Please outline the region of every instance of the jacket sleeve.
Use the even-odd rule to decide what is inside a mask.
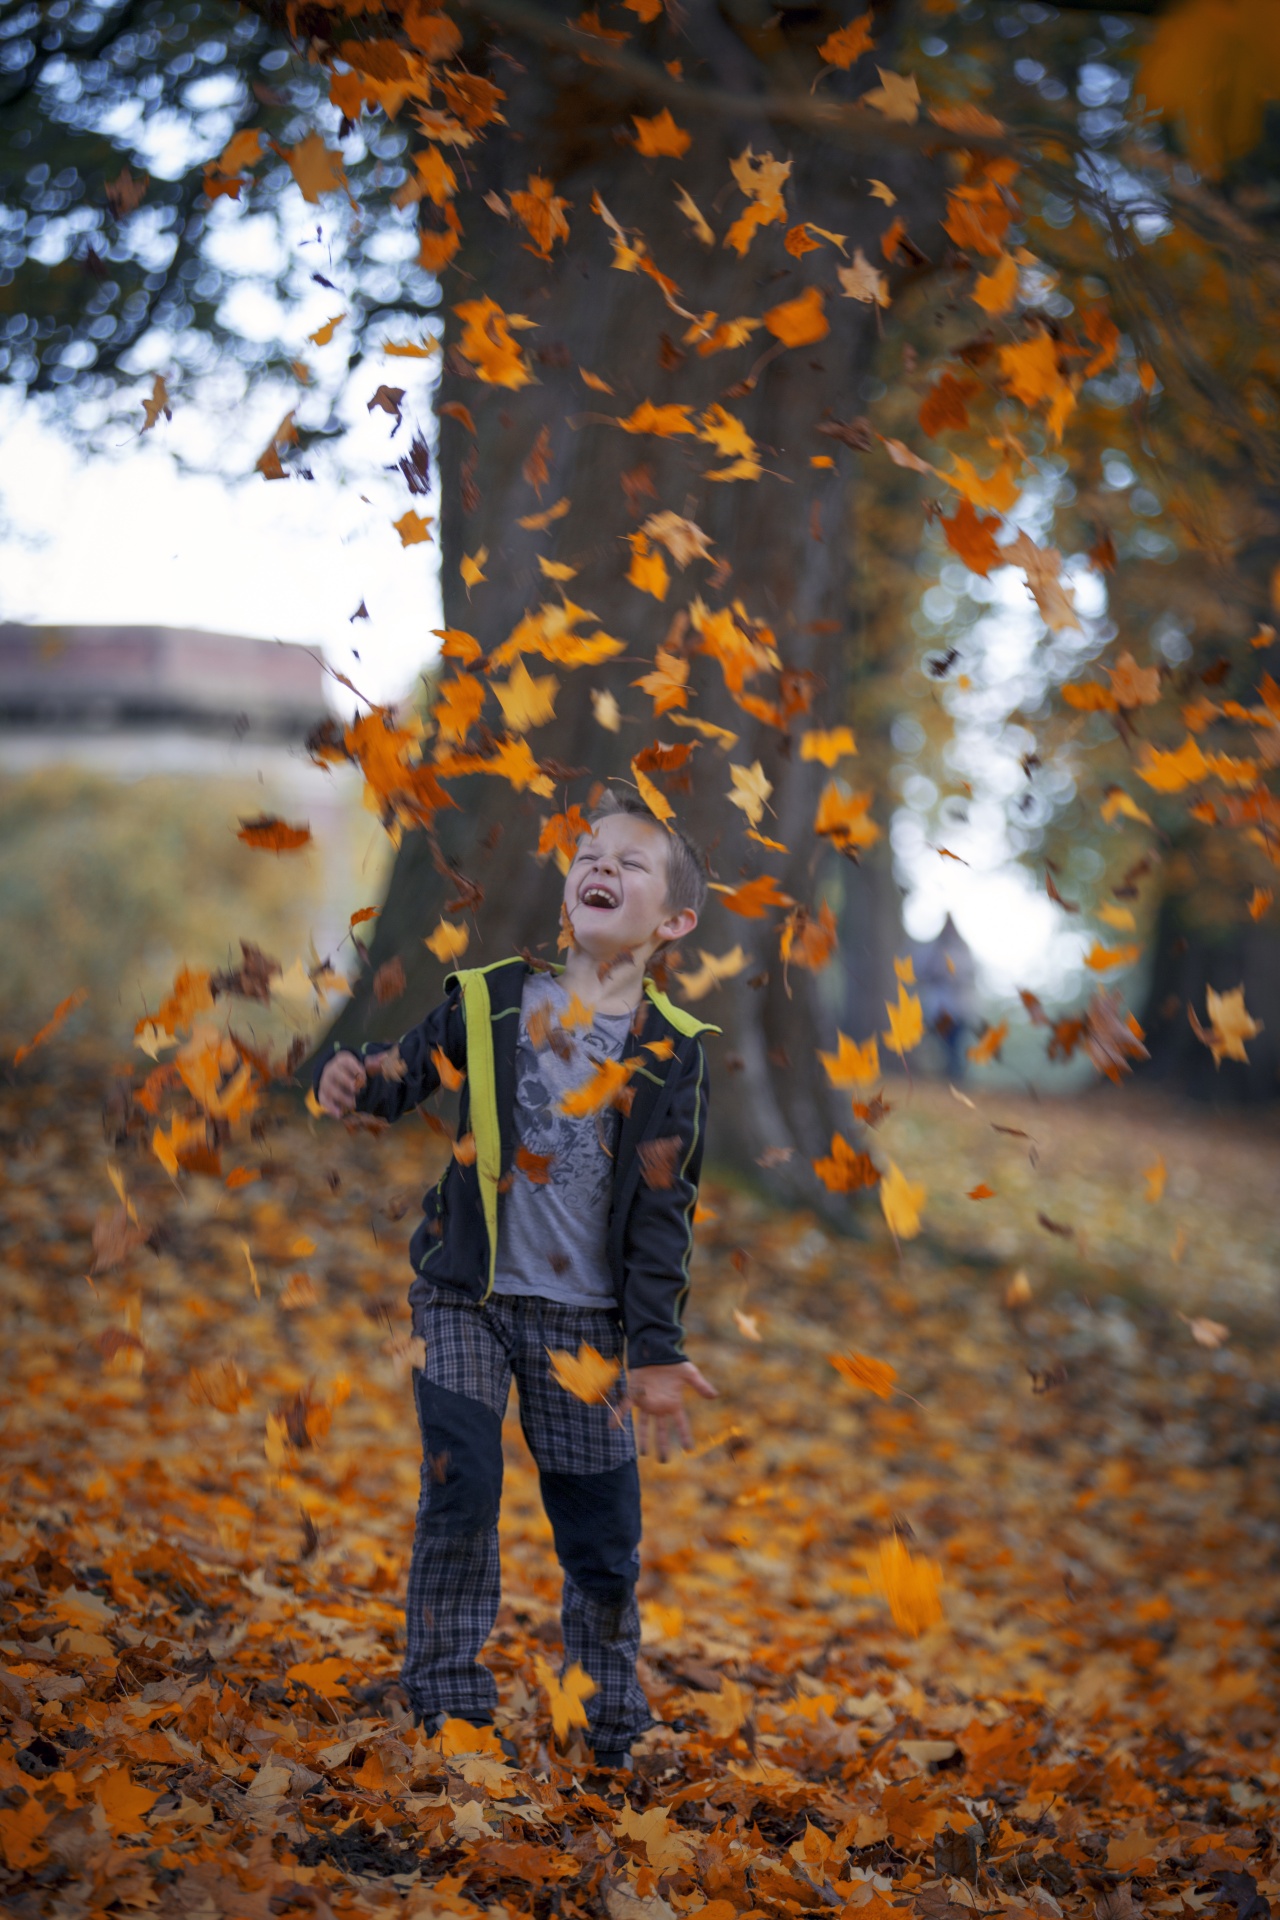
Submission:
[[[689,1270],[693,1241],[693,1224],[703,1153],[709,1092],[706,1063],[701,1043],[696,1039],[673,1091],[657,1143],[673,1138],[677,1142],[667,1184],[659,1184],[668,1174],[664,1155],[655,1155],[651,1168],[642,1167],[640,1181],[629,1211],[624,1247],[623,1313],[630,1367],[683,1363],[685,1359],[682,1315],[690,1283]]]
[[[466,1071],[466,1029],[460,987],[455,986],[441,1003],[396,1042],[405,1072],[397,1081],[372,1071],[356,1100],[356,1109],[393,1122],[428,1098],[440,1085],[440,1075],[432,1055],[438,1050],[454,1069]],[[312,1091],[317,1093],[324,1067],[340,1052],[352,1052],[366,1064],[391,1051],[392,1043],[369,1041],[354,1049],[333,1045],[317,1059],[312,1078]]]

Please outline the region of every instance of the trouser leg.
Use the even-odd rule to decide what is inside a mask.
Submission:
[[[406,1605],[406,1649],[401,1682],[415,1710],[426,1720],[441,1715],[490,1723],[497,1701],[496,1682],[477,1659],[494,1626],[500,1600],[500,1569],[497,1525],[502,1485],[502,1412],[509,1382],[506,1357],[492,1323],[474,1308],[448,1307],[428,1316],[426,1367],[413,1376],[424,1458]],[[458,1391],[457,1381],[473,1391]]]
[[[622,1358],[622,1334],[614,1315],[531,1300],[513,1354],[524,1431],[539,1470],[542,1495],[564,1576],[562,1616],[565,1667],[578,1663],[595,1683],[596,1692],[586,1703],[591,1744],[598,1752],[623,1752],[653,1721],[635,1670],[640,1644],[639,1612],[635,1597],[641,1532],[640,1484],[632,1420],[619,1423],[611,1406],[580,1402],[554,1381],[546,1348],[575,1350],[585,1341],[607,1357]],[[620,1376],[613,1397],[615,1404],[626,1383]]]

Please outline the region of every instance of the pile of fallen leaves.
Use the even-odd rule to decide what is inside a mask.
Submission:
[[[0,1905],[14,1916],[149,1911],[258,1920],[293,1914],[607,1915],[616,1920],[841,1913],[1131,1920],[1135,1913],[1265,1920],[1279,1883],[1271,1826],[1280,1786],[1275,1760],[1277,1332],[1265,1319],[1207,1347],[1160,1298],[1030,1284],[999,1264],[966,1265],[922,1240],[899,1257],[876,1210],[864,1244],[712,1186],[705,1191],[690,1322],[690,1350],[722,1388],[692,1456],[644,1467],[643,1679],[657,1719],[627,1776],[594,1775],[559,1670],[558,1576],[532,1466],[512,1417],[502,1526],[506,1598],[488,1654],[502,1697],[496,1738],[453,1723],[432,1740],[411,1725],[394,1690],[420,1454],[410,1395],[404,1243],[441,1144],[423,1127],[347,1134],[265,1105],[237,1182],[182,1170],[170,1180],[142,1141],[102,1143],[94,1074],[52,1052],[0,1092],[7,1355],[6,1506],[0,1525]]]

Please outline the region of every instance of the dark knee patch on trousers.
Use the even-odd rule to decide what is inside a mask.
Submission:
[[[420,1523],[429,1534],[461,1537],[483,1531],[497,1524],[503,1480],[502,1425],[501,1418],[483,1403],[434,1383],[419,1373],[415,1375],[415,1395],[423,1442],[428,1494],[426,1510]]]
[[[543,1503],[553,1529],[557,1555],[563,1569],[589,1598],[603,1605],[620,1606],[631,1596],[638,1574],[637,1550],[641,1536],[641,1504],[638,1466],[634,1459],[608,1471],[592,1474],[540,1472]]]

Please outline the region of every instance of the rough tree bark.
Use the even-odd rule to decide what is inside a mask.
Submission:
[[[481,190],[518,191],[538,171],[572,204],[573,242],[549,266],[531,255],[521,230],[471,203],[466,242],[443,287],[446,351],[439,401],[461,401],[475,418],[476,438],[454,417],[441,417],[441,537],[445,625],[469,630],[486,649],[503,640],[528,608],[558,595],[536,566],[540,551],[579,568],[565,592],[629,646],[603,668],[563,673],[555,722],[530,736],[537,757],[567,767],[551,804],[479,776],[453,786],[460,807],[437,818],[439,848],[486,893],[466,960],[479,963],[527,945],[554,958],[560,874],[532,858],[540,816],[587,795],[596,779],[628,776],[629,758],[655,738],[688,740],[630,684],[648,669],[675,612],[701,590],[713,608],[734,597],[775,630],[785,668],[813,678],[813,714],[792,729],[852,719],[848,693],[858,642],[848,501],[836,476],[809,469],[809,455],[841,449],[815,427],[859,414],[878,342],[876,309],[836,297],[832,252],[780,270],[776,227],[746,255],[699,244],[674,202],[677,181],[722,231],[745,203],[730,183],[729,161],[748,146],[792,159],[789,215],[836,231],[877,260],[885,210],[867,195],[867,173],[889,181],[914,238],[937,239],[938,179],[932,162],[903,153],[858,156],[751,117],[699,125],[686,159],[645,161],[635,153],[630,113],[654,111],[605,71],[531,44],[523,74],[487,57],[474,20],[466,63],[504,86],[507,128],[490,128],[471,171]],[[797,1150],[772,1178],[790,1196],[818,1197],[807,1159],[828,1150],[832,1126],[850,1127],[847,1096],[831,1096],[813,1049],[832,1045],[837,1021],[861,1033],[880,1019],[898,913],[884,843],[862,871],[816,844],[811,827],[825,769],[800,760],[790,738],[744,714],[728,697],[716,662],[693,655],[691,712],[737,733],[734,762],[761,761],[775,791],[762,829],[791,851],[764,858],[729,803],[728,758],[709,744],[694,753],[686,792],[670,786],[680,822],[707,850],[714,877],[730,885],[768,869],[792,898],[814,909],[829,890],[839,906],[843,950],[825,973],[783,972],[770,922],[741,920],[713,902],[685,953],[722,952],[740,940],[756,964],[697,1007],[726,1030],[713,1055],[716,1157],[747,1171],[770,1146]],[[443,970],[422,946],[452,888],[426,835],[403,843],[372,948],[373,967],[399,956],[408,986],[396,1003],[379,1006],[366,977],[335,1029],[340,1039],[394,1032],[439,994]],[[698,359],[652,279],[614,270],[607,229],[590,206],[594,190],[624,227],[640,231],[690,311],[757,315],[817,279],[827,287],[831,333],[816,346],[766,355],[767,333],[737,351]],[[787,478],[731,483],[706,480],[705,469],[728,463],[692,440],[628,435],[608,422],[645,399],[728,405]],[[684,8],[688,72],[744,94],[794,81],[785,31],[735,31],[716,6]],[[538,324],[526,335],[538,382],[514,393],[476,382],[456,352],[455,302],[481,293]],[[706,562],[676,573],[664,605],[627,584],[626,530],[663,507],[693,518],[731,570],[711,586]],[[547,535],[521,531],[516,520],[567,495],[573,508]],[[549,429],[548,476],[538,496],[521,471],[543,427]],[[596,724],[590,690],[611,690],[626,716],[616,736]],[[458,562],[487,546],[486,581],[466,595]],[[587,388],[580,366],[609,379],[614,397]]]

